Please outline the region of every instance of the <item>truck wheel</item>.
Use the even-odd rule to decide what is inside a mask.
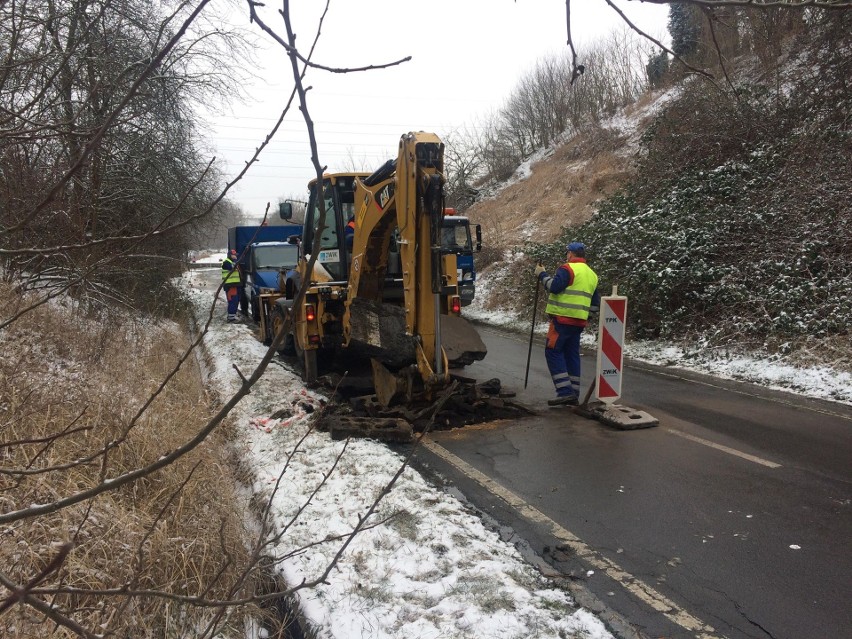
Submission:
[[[268,324],[268,329],[269,333],[267,337],[271,343],[278,331],[283,329],[286,319],[286,311],[279,306],[275,306]],[[294,347],[294,338],[292,333],[287,333],[278,349],[279,354],[292,356],[295,352]]]
[[[259,322],[260,318],[260,314],[259,303],[258,298],[253,296],[250,301],[250,305],[251,315],[252,318],[255,322]]]

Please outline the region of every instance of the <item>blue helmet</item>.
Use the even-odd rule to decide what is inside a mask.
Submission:
[[[567,245],[566,250],[576,253],[580,251],[584,251],[586,247],[582,242],[572,242]]]

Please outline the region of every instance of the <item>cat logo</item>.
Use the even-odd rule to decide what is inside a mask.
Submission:
[[[377,195],[377,202],[380,207],[383,211],[390,200],[393,196],[393,189],[392,184],[389,184],[382,189]]]

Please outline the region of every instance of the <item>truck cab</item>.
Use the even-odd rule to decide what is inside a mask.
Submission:
[[[456,254],[459,289],[462,306],[467,306],[473,301],[475,294],[475,284],[476,276],[473,252],[481,250],[481,225],[475,225],[476,245],[472,240],[470,222],[467,217],[456,215],[454,209],[446,208],[442,224],[442,251],[446,254]]]
[[[272,288],[277,290],[277,275],[283,267],[293,268],[298,260],[298,251],[297,242],[303,230],[301,225],[264,225],[238,226],[228,228],[228,250],[236,251],[243,285],[243,293],[240,303],[242,313],[247,316],[250,308],[253,319],[258,320],[258,309],[255,302],[262,289]],[[264,247],[259,256],[254,253],[254,246]]]
[[[246,293],[252,318],[257,322],[260,318],[259,295],[275,293],[279,290],[279,278],[291,276],[298,263],[299,255],[299,247],[297,243],[273,241],[269,242],[257,242],[250,245],[247,258],[246,285]]]

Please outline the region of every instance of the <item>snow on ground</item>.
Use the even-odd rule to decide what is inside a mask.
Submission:
[[[478,516],[460,501],[429,484],[414,470],[407,467],[391,492],[383,498],[365,531],[359,533],[321,586],[297,593],[300,610],[316,637],[495,638],[565,637],[596,639],[612,638],[599,618],[575,606],[568,594],[544,578],[495,532],[487,529]],[[313,419],[327,401],[323,395],[305,389],[298,375],[277,358],[245,399],[232,412],[237,434],[235,444],[254,473],[252,490],[256,497],[271,500],[271,519],[280,539],[274,549],[286,582],[293,585],[320,577],[346,538],[403,463],[403,458],[381,443],[369,440],[332,441],[326,433],[308,432]],[[211,363],[210,383],[224,401],[240,386],[235,366],[248,377],[266,351],[254,337],[252,325],[225,323],[225,302],[219,297],[211,327],[203,342]],[[213,298],[209,272],[191,271],[184,280],[199,317],[206,318]]]
[[[409,467],[390,492],[320,587],[299,592],[299,609],[317,637],[570,637],[596,639],[611,637],[599,619],[575,606],[569,596],[534,570],[511,545],[486,528],[478,516],[457,499],[433,487]],[[271,499],[273,524],[282,537],[274,550],[281,557],[280,570],[290,585],[320,577],[348,534],[404,461],[384,444],[368,440],[332,442],[327,434],[308,431],[312,420],[327,400],[322,394],[305,390],[297,373],[276,358],[256,387],[232,412],[238,436],[234,442],[255,472],[252,490],[257,497]],[[625,354],[635,360],[692,370],[852,404],[852,379],[849,374],[818,368],[803,368],[729,352],[691,352],[668,344],[628,342]],[[211,384],[224,400],[237,389],[240,380],[233,366],[248,376],[266,351],[254,337],[252,325],[224,323],[225,309],[221,295],[205,345],[212,363]],[[529,319],[481,309],[480,300],[487,298],[488,278],[479,279],[477,300],[464,310],[468,318],[528,331]],[[202,270],[188,273],[186,283],[201,318],[206,318],[213,297]],[[585,346],[595,346],[591,329],[584,336]],[[213,268],[225,256],[217,254],[207,259]],[[546,322],[539,321],[539,332],[546,331]]]
[[[780,359],[769,360],[750,353],[727,350],[717,351],[712,349],[692,350],[677,346],[650,342],[629,343],[625,345],[625,357],[653,364],[705,373],[722,378],[754,383],[772,389],[795,392],[803,396],[839,402],[852,405],[852,375],[826,367],[806,367],[789,364]]]
[[[638,107],[634,104],[630,106],[609,118],[602,121],[601,126],[606,129],[614,130],[626,139],[619,153],[624,157],[631,157],[638,151],[640,138],[644,129],[640,125],[655,117],[667,106],[681,95],[683,88],[679,85],[662,91],[651,91],[648,100]],[[631,111],[628,116],[627,111]]]
[[[222,249],[215,252],[209,251],[205,251],[196,255],[198,256],[192,259],[193,264],[200,267],[215,266],[221,265],[221,263],[227,256],[227,249]]]

